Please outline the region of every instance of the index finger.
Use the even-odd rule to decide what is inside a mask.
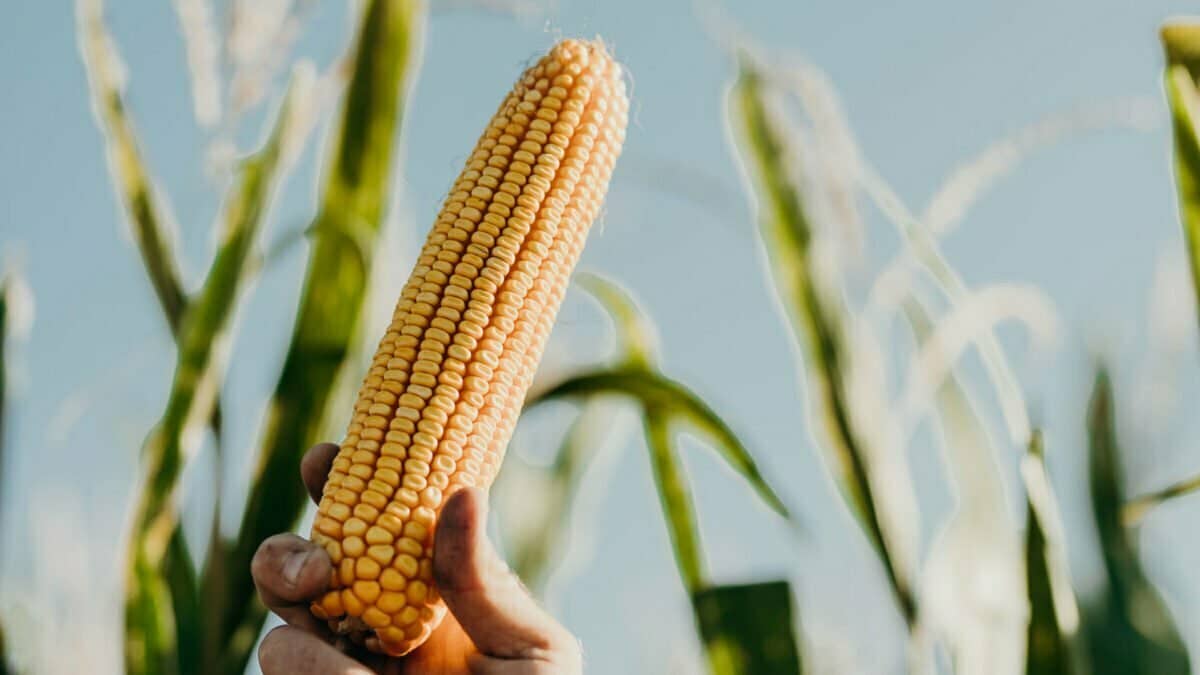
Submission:
[[[302,479],[313,501],[319,503],[322,496],[322,492],[334,460],[340,448],[334,443],[319,443],[308,450],[301,460],[300,469]]]
[[[259,596],[265,605],[289,624],[315,632],[319,632],[320,624],[309,610],[309,603],[324,593],[328,586],[333,570],[329,557],[323,549],[313,543],[292,534],[279,534],[266,539],[260,546],[253,557],[250,571]]]

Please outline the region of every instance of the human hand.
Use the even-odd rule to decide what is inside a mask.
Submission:
[[[570,633],[540,608],[504,563],[485,536],[487,500],[482,490],[471,488],[459,490],[445,502],[436,527],[433,558],[435,583],[450,612],[426,642],[406,657],[392,658],[370,653],[333,634],[324,623],[310,613],[308,604],[327,590],[333,569],[327,553],[314,543],[289,533],[265,539],[253,558],[251,572],[261,600],[287,623],[269,632],[259,648],[259,661],[264,675],[460,675],[574,675],[582,672],[582,658],[578,643]],[[307,451],[301,465],[302,478],[312,498],[317,502],[338,447],[321,443]]]

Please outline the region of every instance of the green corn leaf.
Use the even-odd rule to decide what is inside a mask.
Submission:
[[[9,286],[10,280],[6,279],[0,285],[0,505],[3,505],[5,482],[5,450],[7,443],[5,420],[6,416],[7,368],[7,342],[10,329],[9,322]],[[5,637],[3,629],[4,617],[0,615],[0,675],[4,675],[9,672],[5,644]],[[0,529],[0,542],[3,541],[4,532]]]
[[[1200,476],[1193,476],[1170,485],[1165,488],[1138,497],[1130,500],[1123,505],[1122,512],[1123,522],[1128,526],[1134,526],[1143,519],[1147,513],[1163,503],[1174,498],[1189,495],[1200,490]]]
[[[767,483],[747,449],[735,433],[707,404],[688,388],[660,373],[636,367],[598,369],[571,377],[532,398],[526,405],[528,410],[544,402],[561,398],[578,397],[584,398],[600,394],[614,394],[632,397],[645,408],[654,407],[673,421],[680,421],[709,441],[725,461],[746,480],[767,506],[785,518],[790,518],[787,508]]]
[[[880,558],[902,613],[911,624],[917,612],[908,579],[902,579],[887,544],[868,472],[867,456],[859,433],[853,428],[847,384],[847,352],[841,319],[846,310],[819,288],[811,258],[812,226],[805,211],[802,193],[789,175],[785,133],[773,118],[766,100],[764,77],[748,58],[739,59],[739,75],[730,93],[731,118],[737,131],[737,146],[758,196],[758,217],[776,288],[788,313],[796,339],[806,348],[816,407],[826,428],[827,461],[852,513],[856,516]]]
[[[1051,533],[1055,531],[1046,523],[1047,515],[1031,493],[1027,498],[1027,523],[1025,547],[1026,582],[1030,613],[1026,639],[1026,675],[1071,675],[1081,672],[1077,659],[1073,628],[1063,615],[1062,593],[1070,595],[1072,617],[1078,616],[1074,613],[1073,592],[1066,581],[1057,574],[1053,547],[1061,545]],[[1028,458],[1043,470],[1043,448],[1041,432],[1035,429],[1028,450]]]
[[[169,210],[143,159],[132,123],[126,111],[123,88],[119,75],[119,59],[103,21],[101,3],[81,0],[78,6],[79,30],[78,39],[93,98],[93,110],[105,140],[114,186],[128,216],[144,267],[172,336],[178,344],[188,303],[168,226]],[[185,547],[181,533],[172,534],[171,550],[162,563],[174,601],[194,605],[198,592],[189,556],[175,554]],[[192,614],[182,618],[177,633],[181,666],[200,662],[194,648],[199,634],[186,624],[200,615]],[[219,443],[221,426],[220,408],[218,401],[213,407],[210,423]],[[214,526],[218,519],[214,512]]]
[[[952,372],[937,388],[933,396],[936,414],[932,421],[939,438],[948,480],[956,501],[956,508],[948,515],[932,541],[926,564],[926,574],[939,577],[936,593],[958,599],[960,620],[953,625],[939,625],[939,634],[956,663],[981,663],[994,660],[997,653],[1019,653],[1025,640],[1026,607],[1021,598],[1022,553],[1017,522],[1012,518],[996,450],[986,425],[962,379]],[[928,311],[918,297],[907,296],[901,305],[919,351],[926,348],[935,327]],[[974,638],[978,625],[990,626],[990,639],[983,641]],[[973,590],[989,585],[996,590],[983,602]]]
[[[1164,77],[1165,92],[1172,115],[1174,144],[1175,174],[1179,202],[1178,206],[1190,260],[1194,289],[1200,299],[1200,93],[1195,82],[1200,74],[1200,23],[1169,23],[1160,31],[1167,64]],[[1192,493],[1200,488],[1200,477],[1192,477],[1132,501],[1125,507],[1126,522],[1137,521],[1153,508],[1168,499]]]
[[[423,3],[413,0],[373,0],[365,5],[355,44],[354,68],[328,155],[330,164],[312,238],[308,265],[294,329],[262,435],[258,463],[240,530],[225,563],[230,575],[224,589],[212,589],[227,599],[215,646],[224,650],[224,668],[229,672],[242,672],[267,613],[255,598],[248,565],[257,546],[267,536],[295,528],[308,497],[297,476],[301,456],[329,426],[326,409],[359,334],[375,243],[379,238],[390,187],[395,142],[401,119],[402,101],[414,74],[423,22]]]
[[[755,675],[769,673],[773,675],[801,675],[803,668],[794,628],[791,590],[788,582],[783,580],[755,584],[708,587],[693,593],[692,602],[712,675]]]
[[[583,273],[576,275],[576,282],[599,302],[608,314],[616,327],[618,350],[630,366],[647,367],[654,362],[657,343],[655,332],[631,295],[615,283],[596,274]]]
[[[9,312],[11,278],[5,278],[0,283],[0,506],[3,505],[5,482],[5,451],[7,444],[6,408],[7,380],[7,347],[8,337],[11,330]],[[0,537],[4,532],[0,531]]]
[[[723,448],[727,448],[732,462],[741,462],[756,474],[757,470],[736,435],[694,395],[686,393],[689,402],[682,406],[667,406],[664,402],[675,394],[634,396],[643,406],[643,425],[652,459],[655,481],[673,543],[680,574],[689,589],[695,589],[702,580],[701,557],[688,489],[683,479],[670,433],[672,418],[677,417],[712,438]],[[514,553],[515,569],[527,583],[538,583],[544,574],[550,553],[557,544],[570,510],[570,496],[574,494],[595,443],[595,435],[587,420],[595,412],[590,402],[567,433],[550,472],[551,494],[542,510],[559,515],[550,520],[533,541]],[[575,280],[608,312],[617,334],[618,370],[647,374],[652,381],[656,376],[653,367],[657,340],[652,325],[625,289],[599,275],[582,273]],[[778,499],[767,490],[768,499],[781,509]],[[670,388],[679,387],[667,381]],[[536,406],[536,398],[528,405]]]
[[[698,591],[705,583],[704,563],[692,498],[686,477],[680,464],[670,428],[670,416],[663,404],[650,402],[643,405],[643,422],[646,441],[650,456],[653,475],[681,579],[690,594]]]
[[[1063,635],[1054,612],[1053,596],[1047,567],[1045,534],[1034,512],[1030,508],[1026,537],[1026,575],[1030,614],[1027,636],[1026,675],[1071,675],[1072,670]]]
[[[954,374],[944,380],[935,393],[937,417],[945,448],[945,462],[960,501],[972,509],[982,513],[993,514],[1007,523],[1008,506],[995,449],[984,422],[960,378]],[[915,297],[909,297],[901,305],[918,347],[925,345],[934,329],[933,321],[923,303]]]
[[[90,84],[95,115],[105,138],[111,172],[119,198],[128,214],[134,237],[157,298],[172,334],[178,336],[181,329],[187,301],[168,227],[169,220],[168,211],[160,201],[162,192],[154,183],[137,143],[135,132],[126,110],[119,72],[121,67],[103,20],[101,3],[94,0],[79,0],[77,9],[79,29],[79,46]]]
[[[510,557],[511,567],[527,586],[536,590],[541,589],[548,575],[553,556],[560,548],[565,538],[570,516],[572,499],[578,492],[579,486],[594,452],[601,442],[601,436],[609,432],[609,419],[598,419],[605,407],[598,403],[588,403],[566,433],[549,468],[549,491],[538,509],[545,515],[536,535],[523,540]],[[505,476],[502,467],[501,480]]]
[[[277,125],[261,151],[243,162],[236,187],[224,209],[222,238],[210,271],[194,302],[187,309],[181,327],[176,368],[164,414],[145,444],[143,486],[134,516],[127,603],[127,669],[129,673],[177,672],[177,651],[181,646],[171,634],[175,622],[168,602],[169,588],[159,572],[166,558],[181,559],[167,554],[173,549],[178,553],[178,479],[186,462],[198,447],[203,426],[209,420],[217,398],[223,367],[223,345],[247,279],[257,235],[265,219],[275,185],[282,179],[278,169],[291,122],[293,97],[289,95],[277,118]]]
[[[1164,50],[1166,61],[1169,66],[1179,65],[1185,68],[1193,77],[1200,76],[1200,23],[1193,19],[1176,21],[1166,24],[1160,29],[1160,37]]]
[[[1164,77],[1168,104],[1172,114],[1176,184],[1178,195],[1178,208],[1190,259],[1194,289],[1200,300],[1200,93],[1195,82],[1200,74],[1200,25],[1193,23],[1177,23],[1164,26],[1161,33],[1167,64]]]
[[[1084,602],[1084,621],[1094,674],[1099,675],[1141,673],[1162,675],[1190,673],[1189,658],[1166,604],[1144,573],[1134,541],[1121,516],[1124,483],[1119,436],[1117,429],[1112,382],[1107,369],[1102,366],[1097,370],[1089,404],[1087,426],[1089,445],[1089,477],[1093,518],[1098,532],[1107,583],[1101,591]]]
[[[204,659],[203,650],[203,607],[194,563],[181,527],[176,527],[169,542],[162,565],[161,575],[169,594],[169,605],[175,632],[175,649],[179,675],[199,675]]]
[[[1169,66],[1166,72],[1165,85],[1172,114],[1174,139],[1175,171],[1180,215],[1189,254],[1194,287],[1200,290],[1200,129],[1198,117],[1200,113],[1200,95],[1192,76],[1184,66]]]

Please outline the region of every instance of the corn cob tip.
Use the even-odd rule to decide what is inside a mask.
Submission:
[[[432,546],[437,517],[446,497],[463,486],[491,486],[589,228],[597,215],[625,135],[628,105],[622,71],[599,40],[563,39],[521,76],[484,131],[434,223],[359,392],[352,419],[326,483],[311,537],[328,552],[335,567],[329,592],[312,604],[312,612],[335,630],[376,651],[401,656],[421,645],[446,614],[432,575]]]

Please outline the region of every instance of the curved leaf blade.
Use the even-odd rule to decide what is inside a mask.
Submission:
[[[1191,264],[1193,286],[1200,297],[1200,93],[1197,89],[1196,82],[1186,66],[1180,65],[1170,65],[1166,70],[1164,83],[1171,112],[1174,143],[1175,174],[1178,199],[1178,210]]]
[[[647,446],[650,454],[652,470],[680,577],[690,594],[697,591],[705,585],[704,562],[692,499],[687,480],[679,463],[670,428],[670,416],[660,403],[645,403],[644,407],[643,422]]]
[[[156,185],[139,148],[135,131],[127,113],[120,73],[121,65],[102,17],[102,3],[98,0],[79,0],[77,4],[78,42],[91,90],[95,117],[104,137],[114,186],[128,216],[136,243],[157,298],[172,334],[179,336],[187,303],[170,229],[169,212],[161,189]]]
[[[731,117],[737,127],[736,146],[757,197],[757,215],[776,290],[788,315],[794,336],[806,353],[814,399],[813,406],[825,428],[825,458],[848,507],[879,556],[902,614],[910,624],[916,620],[916,606],[909,579],[902,574],[890,549],[869,471],[867,452],[860,433],[854,428],[849,394],[848,349],[842,321],[846,311],[820,283],[811,261],[813,226],[805,209],[804,195],[790,174],[784,131],[769,104],[764,73],[744,55],[738,61],[739,73],[729,94]]]
[[[276,118],[276,125],[262,150],[243,164],[235,190],[225,207],[222,240],[205,281],[183,318],[178,345],[177,363],[164,414],[145,444],[141,493],[136,507],[130,543],[126,632],[132,661],[127,665],[131,672],[155,672],[164,668],[173,673],[179,666],[179,641],[169,640],[156,647],[151,644],[162,631],[170,631],[175,622],[168,597],[170,588],[157,572],[169,558],[182,565],[182,558],[168,554],[182,537],[176,533],[179,522],[178,481],[185,464],[198,448],[204,425],[211,419],[223,375],[223,345],[250,273],[258,233],[266,219],[275,187],[282,178],[278,169],[293,115],[294,95],[290,92]],[[181,580],[187,576],[174,569],[171,578]],[[156,625],[146,631],[149,620]]]
[[[1078,610],[1070,581],[1067,577],[1060,522],[1053,502],[1048,478],[1045,473],[1043,445],[1041,431],[1035,428],[1027,453],[1025,471],[1032,487],[1027,491],[1027,525],[1025,547],[1026,583],[1030,614],[1026,635],[1026,675],[1071,675],[1084,672],[1079,661],[1080,653],[1077,642]]]
[[[600,438],[610,432],[607,416],[602,419],[599,415],[605,406],[586,402],[583,410],[573,422],[562,439],[553,463],[549,468],[549,491],[538,507],[540,520],[535,526],[536,535],[519,542],[510,556],[510,565],[526,585],[534,589],[540,589],[550,571],[552,559],[563,543],[570,520],[572,504],[584,475],[589,468],[594,451],[603,442]],[[502,467],[499,480],[504,482],[506,474]],[[512,457],[502,465],[508,467]]]
[[[1134,542],[1121,517],[1124,480],[1112,382],[1108,370],[1101,365],[1097,370],[1088,407],[1089,479],[1093,517],[1099,536],[1107,583],[1096,595],[1085,599],[1084,615],[1094,671],[1098,675],[1145,672],[1166,675],[1190,673],[1190,660],[1169,610],[1161,596],[1146,577]]]
[[[616,329],[618,349],[630,366],[648,367],[654,362],[657,342],[655,332],[632,296],[624,289],[614,282],[599,275],[588,273],[579,273],[576,278],[577,283],[603,307],[611,318]]]
[[[710,442],[727,464],[745,479],[767,506],[785,518],[791,519],[788,509],[766,481],[750,453],[735,433],[708,404],[688,388],[660,373],[640,368],[626,367],[591,371],[571,377],[530,400],[526,407],[531,408],[544,402],[561,398],[580,397],[603,394],[618,394],[632,397],[645,408],[655,407],[659,413],[673,419],[680,419]]]
[[[5,420],[6,416],[7,372],[7,344],[10,331],[9,304],[11,278],[5,278],[0,283],[0,505],[3,505],[5,472],[4,467],[7,441]],[[3,629],[4,617],[0,617],[0,675],[6,675],[8,668],[6,652],[5,634]],[[0,529],[0,538],[5,533]]]
[[[1022,595],[1022,548],[1017,524],[1012,517],[997,452],[987,426],[967,388],[952,366],[929,397],[937,413],[931,420],[941,451],[940,455],[956,506],[938,527],[925,562],[925,576],[940,579],[923,589],[924,615],[958,663],[987,663],[1006,659],[1015,667],[1019,662],[1018,655],[1026,641],[1027,611]],[[918,354],[937,347],[935,322],[919,297],[909,295],[900,305],[911,329]],[[973,590],[984,586],[994,589],[986,599],[979,597]],[[987,630],[987,639],[980,639],[980,629]]]

